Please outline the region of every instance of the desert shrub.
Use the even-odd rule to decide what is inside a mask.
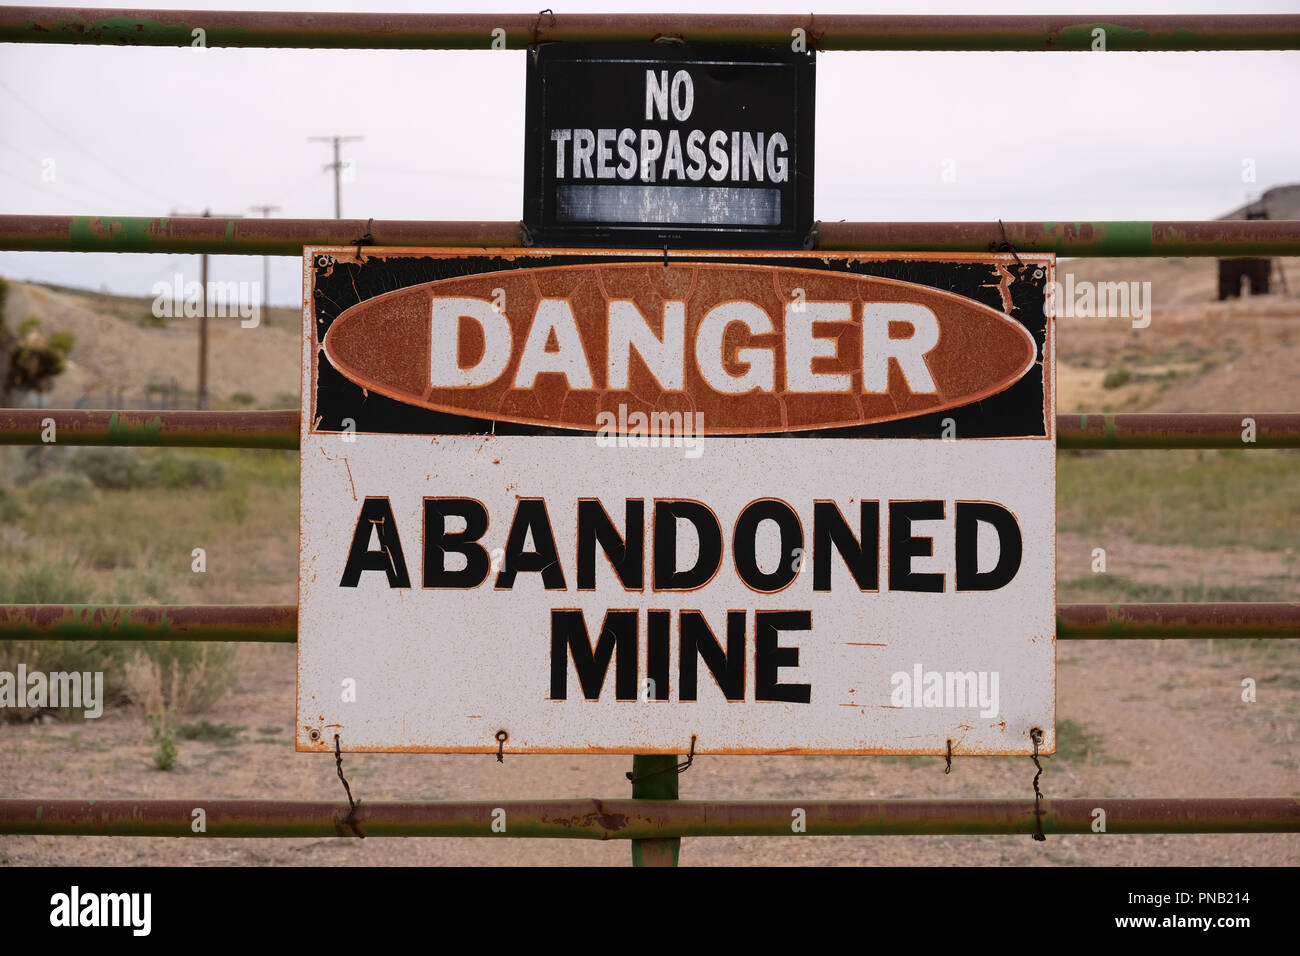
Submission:
[[[1111,390],[1121,387],[1129,382],[1133,379],[1133,374],[1127,366],[1121,364],[1108,372],[1103,378],[1102,385],[1104,389]]]
[[[20,663],[25,666],[28,673],[38,672],[103,673],[103,705],[105,709],[121,700],[125,687],[124,663],[129,649],[122,642],[108,641],[0,641],[0,670],[15,674]],[[0,707],[0,722],[19,722],[37,717],[39,708]],[[64,720],[72,720],[84,717],[84,710],[60,707],[59,713]]]
[[[130,650],[119,641],[34,641],[0,641],[0,670],[14,673],[21,662],[30,671],[102,672],[104,676],[104,695],[107,703],[122,694],[124,676],[123,665]],[[65,558],[56,560],[35,562],[15,572],[0,571],[0,604],[86,604],[94,599],[93,590],[76,564]],[[22,708],[1,708],[0,720],[23,720],[36,715],[33,710]],[[67,711],[72,716],[80,711]]]
[[[208,708],[234,687],[237,677],[235,659],[237,648],[234,644],[199,642],[148,642],[136,646],[134,655],[126,667],[127,693],[132,703],[142,705],[147,712],[174,711],[196,713]]]
[[[95,494],[94,484],[84,475],[66,472],[57,472],[34,479],[28,487],[28,497],[31,502],[44,505],[61,504],[80,502],[93,498]]]
[[[105,598],[108,602],[119,605],[140,604],[169,604],[176,603],[176,596],[166,575],[152,571],[143,570],[120,572],[114,579]]]
[[[150,470],[153,483],[160,487],[172,490],[182,490],[192,488],[204,488],[215,489],[224,486],[226,475],[226,466],[220,461],[199,455],[168,452],[163,452],[151,461]]]
[[[15,495],[5,487],[0,487],[0,523],[12,522],[22,517],[24,512]]]
[[[14,572],[7,572],[0,568],[0,604],[75,604],[88,603],[92,600],[93,590],[76,564],[68,558],[33,562]]]
[[[5,463],[4,476],[13,485],[25,485],[40,477],[63,469],[70,455],[76,450],[72,447],[40,444],[21,448],[0,448],[0,452],[11,452]]]
[[[149,470],[138,454],[131,449],[110,447],[79,448],[68,464],[69,470],[84,475],[97,488],[119,490],[148,487],[152,482]]]
[[[139,548],[136,542],[119,535],[107,534],[88,535],[79,548],[79,555],[89,567],[98,570],[109,570],[134,567],[139,557]],[[112,596],[109,600],[113,603],[131,603]]]
[[[184,490],[192,488],[221,488],[226,479],[226,466],[222,462],[203,455],[166,451],[150,456],[142,456],[132,449],[108,447],[79,448],[66,465],[69,472],[83,475],[97,488],[109,490],[128,490],[159,487],[171,490]]]
[[[155,746],[154,761],[155,767],[161,771],[170,771],[174,768],[178,752],[174,741],[173,730],[165,713],[149,713],[148,718]]]
[[[0,670],[14,672],[20,662],[30,671],[103,672],[105,704],[120,701],[124,696],[152,713],[200,711],[217,701],[236,684],[236,645],[199,642],[132,641],[0,641]],[[0,604],[86,604],[101,600],[75,563],[65,558],[35,563],[13,574],[0,569]],[[143,572],[122,577],[107,598],[122,604],[139,603],[142,594],[165,603],[173,600],[163,576]],[[29,718],[33,713],[14,708],[0,708],[0,720]]]

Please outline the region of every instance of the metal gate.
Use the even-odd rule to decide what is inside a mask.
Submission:
[[[1293,797],[1210,799],[1070,799],[799,801],[678,801],[677,757],[634,756],[632,798],[517,801],[388,802],[351,809],[338,803],[205,799],[206,831],[196,835],[191,826],[192,800],[0,800],[0,834],[241,837],[426,836],[628,839],[635,864],[675,865],[682,836],[790,835],[792,809],[805,811],[807,835],[1089,833],[1094,807],[1104,806],[1110,833],[1300,832],[1300,801]],[[1120,16],[1105,20],[1057,16],[755,16],[339,14],[93,10],[0,7],[0,42],[189,46],[201,30],[209,47],[520,50],[531,43],[591,40],[787,44],[798,38],[815,50],[1088,51],[1139,51],[1300,49],[1300,15]],[[522,246],[528,241],[517,222],[469,222],[0,216],[0,248],[10,250],[153,252],[300,256],[305,245],[351,245],[363,241],[385,246]],[[1050,252],[1070,256],[1300,256],[1300,221],[1111,222],[816,223],[813,249],[891,252]],[[296,642],[296,606],[194,606],[0,605],[0,639]],[[41,444],[41,432],[53,421],[60,444],[297,449],[298,410],[260,412],[0,410],[0,444]],[[1300,636],[1300,603],[1206,604],[1079,604],[1058,606],[1057,640],[1198,639],[1293,639]],[[1209,448],[1300,448],[1300,414],[1191,414],[1058,415],[1059,449]],[[509,832],[493,831],[494,810],[509,814]],[[1256,440],[1242,443],[1248,420]]]

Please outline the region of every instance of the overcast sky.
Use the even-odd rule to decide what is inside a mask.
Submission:
[[[0,212],[30,214],[159,215],[203,210],[251,215],[250,204],[279,204],[281,217],[326,218],[334,213],[329,147],[307,137],[336,134],[365,136],[343,153],[356,162],[356,182],[344,184],[343,217],[407,219],[518,219],[522,211],[524,52],[234,50],[0,44]],[[1042,220],[1214,218],[1273,185],[1300,181],[1300,53],[980,53],[822,53],[817,65],[815,218],[859,220]],[[176,272],[197,279],[197,256],[0,252],[0,275],[143,295]],[[1300,12],[1300,0],[1235,4],[1177,0],[1124,3],[1076,0],[999,0],[998,13],[1127,13]],[[147,7],[455,12],[481,3],[339,2],[320,0],[238,3],[149,1]],[[968,3],[920,0],[888,4],[819,2],[815,13],[971,13],[979,9]],[[714,0],[704,5],[639,0],[623,9],[781,13],[797,5],[759,0]],[[270,295],[274,304],[298,303],[300,269],[294,259],[274,259]],[[254,257],[215,257],[211,279],[260,280],[261,259]],[[557,12],[609,12],[623,5],[607,1],[554,4]],[[539,4],[496,0],[481,5],[503,12],[536,12]],[[1245,160],[1253,161],[1257,182],[1242,182]],[[42,181],[43,163],[53,159],[55,182]],[[942,180],[947,159],[956,181]]]

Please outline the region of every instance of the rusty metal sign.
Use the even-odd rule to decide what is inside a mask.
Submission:
[[[1054,750],[1055,444],[1051,256],[955,255],[933,258],[864,253],[371,249],[326,247],[306,250],[302,434],[298,750],[398,751],[544,753],[695,753],[1005,754]]]

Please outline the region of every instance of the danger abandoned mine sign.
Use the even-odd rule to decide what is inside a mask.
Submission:
[[[870,253],[384,249],[306,249],[301,494],[298,750],[364,751],[684,753],[694,737],[696,753],[1029,753],[1036,728],[1045,753],[1054,751],[1055,453],[1050,256],[978,255],[926,259]]]

